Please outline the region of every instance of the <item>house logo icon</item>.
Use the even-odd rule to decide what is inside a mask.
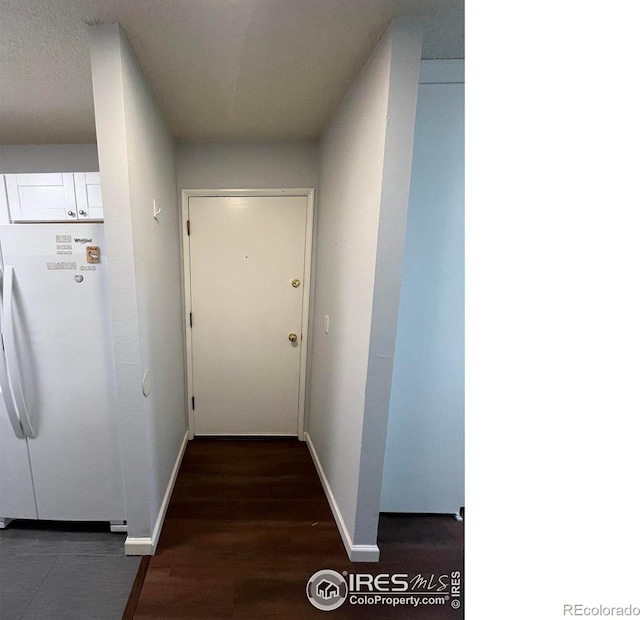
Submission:
[[[335,571],[327,569],[324,569],[315,573],[308,581],[306,590],[308,599],[314,607],[323,611],[330,611],[336,609],[342,605],[347,597],[348,591],[347,584],[343,576]]]
[[[339,596],[339,586],[324,579],[316,586],[317,593],[319,597],[325,600],[328,600],[336,596]]]

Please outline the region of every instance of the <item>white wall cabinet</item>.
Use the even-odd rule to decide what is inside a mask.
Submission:
[[[91,221],[103,221],[103,211],[99,172],[84,173],[4,174],[9,212],[11,222]]]

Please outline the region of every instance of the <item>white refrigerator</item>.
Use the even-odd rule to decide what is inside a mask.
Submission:
[[[106,276],[108,266],[103,223],[61,223],[0,224],[0,330],[3,338],[0,365],[0,528],[14,518],[122,522],[126,521],[121,437],[117,415],[113,355]]]

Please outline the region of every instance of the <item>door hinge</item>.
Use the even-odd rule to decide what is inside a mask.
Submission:
[[[190,235],[190,220],[187,220],[187,233],[189,237]]]
[[[196,397],[192,396],[192,409],[195,410],[195,398]]]
[[[194,326],[193,325],[192,314],[190,311],[190,327]]]

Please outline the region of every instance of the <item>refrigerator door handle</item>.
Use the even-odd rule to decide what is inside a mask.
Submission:
[[[18,417],[9,384],[4,347],[1,334],[2,330],[2,309],[0,305],[0,344],[2,349],[0,352],[0,389],[7,413],[15,435],[19,439],[24,439],[24,433]],[[4,273],[4,267],[2,253],[0,250],[0,278],[2,278]]]
[[[25,435],[30,438],[35,438],[35,432],[30,420],[20,378],[13,325],[13,299],[14,269],[10,266],[5,266],[3,275],[2,326],[2,337],[6,362],[8,381],[10,392],[9,401],[12,394],[15,408]]]
[[[14,433],[18,439],[23,439],[25,436],[16,411],[11,392],[7,370],[4,348],[4,343],[2,343],[2,351],[0,354],[0,388],[8,416],[13,429]]]

